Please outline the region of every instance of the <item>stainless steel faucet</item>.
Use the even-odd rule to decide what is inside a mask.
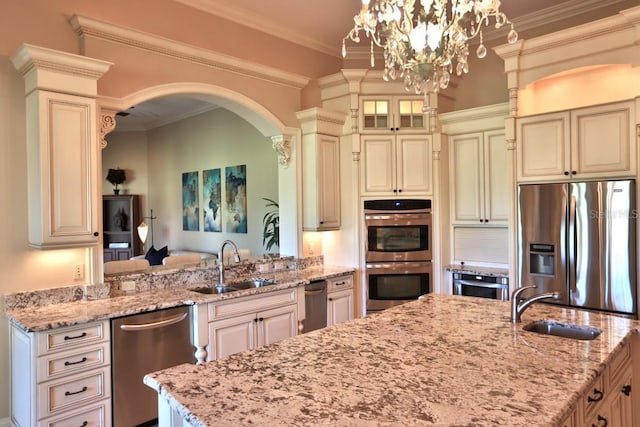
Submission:
[[[238,248],[234,242],[230,240],[225,240],[222,244],[219,254],[220,258],[219,267],[219,283],[221,286],[224,282],[224,250],[227,245],[231,245],[233,249],[234,255],[234,262],[236,263],[240,262],[240,256],[238,252]]]
[[[524,311],[535,302],[545,299],[559,299],[562,295],[558,292],[548,292],[534,295],[528,299],[521,299],[520,296],[525,290],[538,288],[535,286],[526,286],[514,290],[511,299],[511,318],[513,323],[517,323],[521,322],[521,316]]]

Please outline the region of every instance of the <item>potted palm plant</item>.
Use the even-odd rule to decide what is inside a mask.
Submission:
[[[279,203],[269,198],[262,198],[268,203],[264,206],[272,210],[267,211],[263,217],[263,244],[268,252],[274,246],[279,246]]]

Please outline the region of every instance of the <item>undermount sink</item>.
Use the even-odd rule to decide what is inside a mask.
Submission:
[[[189,289],[192,291],[204,294],[220,294],[242,290],[262,287],[277,284],[277,282],[268,280],[256,279],[254,280],[247,280],[228,284],[224,285],[220,285],[211,287],[201,287]]]
[[[240,290],[238,289],[233,287],[227,286],[216,286],[214,287],[202,287],[190,289],[192,291],[204,294],[221,294]]]
[[[523,327],[523,330],[546,335],[550,335],[581,340],[592,340],[596,338],[601,334],[602,330],[594,327],[569,324],[548,320],[539,320],[528,324]]]
[[[228,285],[233,288],[242,290],[245,289],[258,288],[266,286],[278,284],[274,281],[257,279],[255,280],[247,280],[239,282],[231,283]]]

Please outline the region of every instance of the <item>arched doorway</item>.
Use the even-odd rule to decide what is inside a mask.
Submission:
[[[261,105],[243,95],[218,86],[198,83],[173,83],[144,89],[119,99],[111,98],[99,98],[98,102],[101,110],[101,136],[103,148],[107,145],[105,136],[116,128],[118,118],[115,113],[127,110],[131,107],[154,99],[179,96],[183,98],[188,97],[229,111],[245,120],[270,142],[278,154],[278,190],[281,222],[280,233],[280,254],[298,256],[299,227],[298,222],[300,217],[301,205],[298,188],[298,178],[297,163],[291,147],[299,143],[299,129],[285,127],[281,121]],[[103,163],[100,157],[99,164]]]

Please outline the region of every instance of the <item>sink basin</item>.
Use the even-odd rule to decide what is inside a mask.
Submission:
[[[592,340],[598,337],[602,333],[601,329],[593,327],[570,324],[547,320],[540,320],[527,324],[522,328],[526,331],[533,332],[541,334],[550,335],[581,340]]]
[[[245,289],[258,288],[266,286],[273,285],[277,284],[277,282],[268,280],[257,279],[255,280],[247,280],[239,282],[231,283],[228,285],[236,289]]]
[[[192,291],[204,294],[221,294],[236,291],[240,289],[236,289],[238,288],[227,286],[217,286],[213,287],[202,287],[190,289]]]

